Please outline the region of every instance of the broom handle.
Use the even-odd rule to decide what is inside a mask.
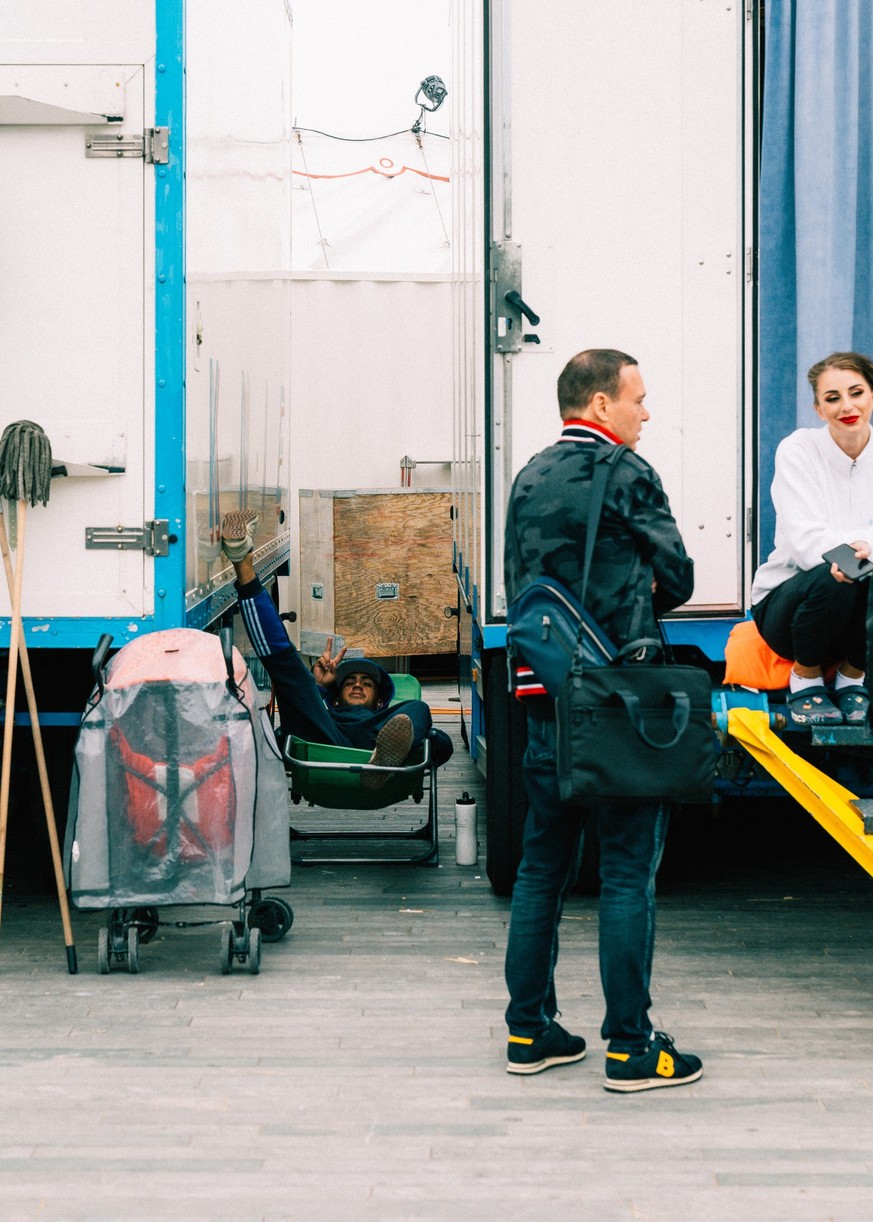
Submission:
[[[12,616],[8,662],[2,760],[0,779],[0,917],[2,917],[2,904],[5,870],[5,857],[8,817],[13,733],[19,645],[21,633],[21,585],[26,523],[26,502],[20,500],[18,504],[19,558],[11,590]]]
[[[74,975],[77,971],[76,953],[63,873],[62,861],[40,725],[26,641],[21,630],[19,641],[19,658],[25,688],[49,838],[64,935],[69,972]],[[4,517],[0,511],[0,543],[10,596],[13,600],[16,577],[11,561]],[[19,553],[17,568],[21,569],[22,557]]]

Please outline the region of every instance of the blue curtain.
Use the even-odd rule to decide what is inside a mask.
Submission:
[[[873,356],[873,165],[871,143],[873,116],[873,0],[766,0],[765,65],[759,209],[760,409],[759,445],[761,558],[773,545],[774,515],[769,493],[775,449],[783,435],[818,422],[805,372],[813,363],[836,350],[855,349]]]

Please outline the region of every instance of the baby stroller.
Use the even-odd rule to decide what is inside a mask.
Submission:
[[[183,627],[146,635],[125,645],[103,670],[112,637],[102,637],[92,663],[96,685],[84,714],[77,743],[65,849],[67,873],[73,903],[80,909],[108,909],[108,919],[98,938],[98,968],[105,975],[116,962],[137,973],[139,945],[152,940],[160,923],[158,908],[171,905],[216,904],[237,906],[236,920],[173,922],[176,926],[221,924],[220,967],[227,974],[236,958],[256,974],[260,970],[261,941],[278,941],[290,929],[294,914],[284,899],[261,897],[261,888],[286,885],[291,880],[287,784],[280,754],[266,713],[258,708],[255,684],[227,629],[219,636]]]

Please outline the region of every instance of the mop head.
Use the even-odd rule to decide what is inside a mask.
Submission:
[[[0,438],[0,495],[11,502],[28,501],[32,507],[39,503],[46,505],[49,498],[52,462],[50,442],[44,431],[39,425],[29,421],[21,420],[8,425]]]

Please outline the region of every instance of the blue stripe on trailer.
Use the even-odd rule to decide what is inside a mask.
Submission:
[[[47,619],[27,618],[23,620],[24,640],[29,650],[42,649],[85,649],[94,652],[101,636],[106,632],[113,637],[113,648],[118,648],[137,637],[155,630],[156,624],[152,617],[139,618],[133,617],[116,618],[94,617],[52,617]],[[0,642],[5,642],[2,647],[8,647],[11,625],[11,619],[1,619],[0,624]]]
[[[683,619],[662,620],[662,625],[670,645],[692,645],[698,647],[707,658],[714,661],[721,661],[724,657],[724,650],[729,632],[741,617],[729,619],[707,619],[703,620]],[[506,629],[503,623],[484,624],[481,628],[483,647],[487,649],[505,648],[506,639]]]
[[[487,649],[505,648],[506,642],[506,628],[505,624],[487,624],[482,626],[481,631],[483,649]]]
[[[705,656],[713,661],[722,661],[728,636],[731,629],[746,616],[735,616],[731,618],[692,619],[679,618],[662,620],[662,625],[668,641],[671,645],[690,645],[698,647]]]
[[[696,646],[709,660],[717,662],[723,661],[726,642],[731,629],[747,616],[734,613],[730,615],[701,618],[686,617],[668,618],[661,621],[668,642],[672,645]],[[506,628],[504,622],[479,623],[480,592],[478,584],[474,583],[471,588],[467,583],[473,619],[481,634],[482,647],[486,650],[506,648]],[[455,563],[463,562],[460,555]]]
[[[185,414],[184,405],[186,316],[185,305],[185,204],[184,181],[185,150],[184,35],[184,0],[162,0],[156,6],[156,62],[155,125],[169,127],[169,164],[155,165],[155,518],[168,520],[170,533],[179,540],[169,546],[169,555],[154,558],[155,605],[154,628],[160,630],[185,623]]]
[[[68,712],[48,713],[40,711],[39,716],[39,724],[41,728],[57,727],[62,726],[79,727],[83,715],[79,712]],[[14,715],[14,726],[30,727],[32,723],[29,713],[19,712]],[[5,714],[0,711],[0,724],[5,724]]]

